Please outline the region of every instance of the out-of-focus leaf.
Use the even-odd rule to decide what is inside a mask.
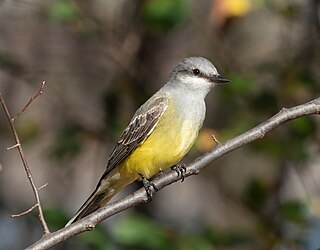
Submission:
[[[252,242],[253,240],[249,235],[248,233],[239,230],[239,231],[230,230],[222,232],[211,228],[205,231],[205,237],[209,239],[211,243],[212,243],[216,246],[238,246],[242,244],[246,243],[250,241]]]
[[[119,125],[119,110],[121,106],[120,91],[119,92],[116,88],[115,90],[109,90],[103,94],[102,98],[103,106],[105,117],[105,127],[106,125],[108,131],[117,131],[118,128],[122,126]]]
[[[167,235],[164,229],[152,221],[152,220],[142,216],[135,215],[128,217],[120,222],[118,224],[113,232],[116,241],[123,245],[132,247],[132,249],[172,249],[172,244]]]
[[[22,69],[23,70],[22,66],[18,61],[18,60],[11,55],[8,54],[1,51],[0,52],[0,69],[7,70],[14,73],[21,73]]]
[[[292,4],[287,4],[282,8],[280,10],[281,15],[286,18],[291,20],[295,20],[298,15],[301,8],[298,5],[294,4],[290,3]]]
[[[245,76],[240,74],[235,74],[233,73],[230,75],[227,76],[233,81],[231,83],[227,84],[222,88],[221,87],[221,92],[223,93],[227,92],[229,96],[230,95],[233,95],[238,94],[242,96],[245,95],[249,95],[253,93],[257,88],[253,80]]]
[[[141,13],[141,17],[143,21],[146,25],[152,29],[160,30],[160,31],[164,30],[168,30],[174,27],[181,22],[186,19],[187,15],[187,3],[183,0],[145,0],[142,6]]]
[[[91,249],[100,250],[102,250],[109,249],[107,248],[110,243],[110,240],[108,235],[104,229],[102,227],[98,226],[93,231],[82,233],[84,234],[79,235],[79,241],[83,244],[87,245]]]
[[[283,218],[291,222],[300,223],[306,223],[307,221],[305,217],[305,205],[299,201],[289,201],[281,205],[281,214]]]
[[[48,224],[48,227],[52,230],[56,230],[60,228],[64,227],[68,220],[67,216],[66,215],[60,208],[54,207],[46,207],[44,210],[45,218]]]
[[[54,21],[63,23],[72,21],[77,17],[78,13],[78,11],[76,5],[70,0],[54,0],[49,8],[49,17]]]
[[[224,130],[219,133],[218,140],[224,141],[228,139],[230,139],[252,128],[257,125],[253,120],[245,119],[235,119],[235,123],[234,121],[231,125],[230,123],[230,127],[225,128]]]
[[[293,136],[298,140],[303,140],[311,136],[315,135],[315,134],[317,130],[316,124],[313,118],[311,117],[302,117],[298,119],[296,119],[294,120],[289,123],[289,129]]]
[[[234,17],[240,17],[244,16],[250,11],[252,7],[251,4],[251,0],[214,0],[216,1],[211,1],[213,2],[210,15],[212,20],[217,24],[223,24],[227,20]]]
[[[275,138],[271,136],[267,136],[261,140],[254,141],[250,146],[250,148],[254,150],[258,150],[261,152],[280,159],[283,158],[287,151],[285,142],[281,141],[279,138]]]
[[[276,93],[266,90],[264,91],[263,91],[252,100],[253,108],[260,113],[267,114],[272,114],[276,112],[277,111],[278,103]]]
[[[220,0],[222,6],[221,7],[221,11],[224,11],[225,15],[229,17],[239,17],[243,16],[248,13],[251,9],[251,1],[249,0]]]
[[[266,201],[267,197],[267,191],[266,189],[259,180],[253,178],[247,186],[243,196],[246,203],[252,208],[256,210],[258,210],[262,208]]]
[[[206,238],[201,236],[193,235],[189,235],[186,237],[184,237],[182,243],[181,241],[180,249],[191,250],[197,249],[206,250],[210,250],[215,249],[214,244],[213,244]]]
[[[39,125],[36,121],[35,119],[23,119],[19,120],[18,118],[16,125],[16,129],[19,131],[19,135],[20,139],[23,143],[30,142],[35,139],[36,139],[39,134]]]
[[[50,156],[59,160],[67,160],[73,157],[81,151],[83,144],[82,136],[81,131],[82,133],[82,128],[80,125],[74,124],[70,124],[62,129],[56,137],[54,142],[52,146],[51,145]]]

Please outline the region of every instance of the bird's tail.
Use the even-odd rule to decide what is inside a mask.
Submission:
[[[91,195],[87,200],[81,207],[72,219],[67,223],[65,227],[81,219],[91,213],[95,211],[101,207],[106,203],[112,198],[113,194],[108,196],[107,197],[105,193],[98,193],[98,187]]]
[[[115,169],[105,177],[100,180],[95,190],[81,207],[72,219],[67,223],[65,227],[66,227],[75,222],[90,214],[97,210],[103,206],[118,192],[124,187],[134,181],[134,179],[123,176],[122,175],[120,179],[120,173]],[[114,178],[116,174],[118,178]]]

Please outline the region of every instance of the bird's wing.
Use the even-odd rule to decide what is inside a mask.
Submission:
[[[137,148],[152,132],[158,123],[161,117],[164,113],[167,108],[168,104],[168,99],[165,97],[158,97],[149,100],[146,104],[139,108],[132,119],[129,124],[120,137],[108,161],[106,169],[101,179],[102,179],[113,169],[117,166]]]

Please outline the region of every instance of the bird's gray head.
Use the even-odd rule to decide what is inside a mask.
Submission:
[[[169,83],[178,87],[182,86],[192,91],[198,91],[202,92],[206,95],[212,87],[216,86],[216,85],[229,82],[230,80],[220,75],[214,65],[208,60],[202,57],[191,57],[185,59],[176,66],[170,76]]]

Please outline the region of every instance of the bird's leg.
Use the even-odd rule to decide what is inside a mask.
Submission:
[[[170,168],[173,170],[178,174],[178,177],[181,177],[181,182],[183,182],[185,178],[186,169],[186,165],[184,164],[180,165],[175,165],[172,167]]]
[[[139,172],[139,174],[141,178],[142,182],[147,194],[148,201],[149,203],[152,199],[155,192],[159,190],[158,189],[155,185],[154,183],[153,183],[141,174]]]

